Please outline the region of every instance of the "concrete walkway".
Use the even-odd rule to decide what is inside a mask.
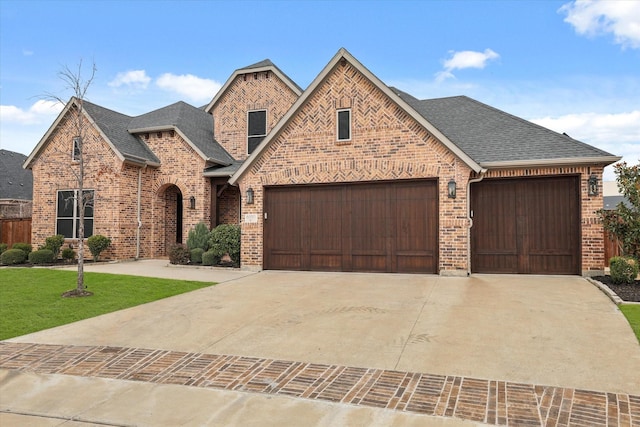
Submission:
[[[0,424],[23,423],[54,426],[73,419],[117,425],[394,425],[526,424],[533,415],[542,425],[585,418],[594,425],[622,425],[640,420],[640,346],[620,311],[596,287],[579,277],[502,276],[476,276],[461,278],[417,275],[269,272],[251,273],[230,270],[169,267],[165,261],[153,260],[88,266],[86,270],[221,282],[217,286],[14,339],[0,347]],[[312,381],[307,391],[289,392],[295,381]],[[219,383],[220,374],[231,366],[235,376],[230,382]],[[91,401],[64,398],[91,389]],[[185,365],[189,375],[174,382],[176,369]],[[116,374],[109,370],[117,360],[127,361]],[[202,360],[207,360],[207,372],[193,372]],[[123,398],[136,395],[135,405],[125,403]],[[437,398],[432,408],[423,402]],[[271,387],[261,387],[268,376]],[[86,365],[88,359],[102,365]]]

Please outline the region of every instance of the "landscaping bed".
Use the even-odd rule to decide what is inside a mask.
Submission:
[[[612,281],[611,276],[599,276],[593,277],[593,279],[599,281],[610,289],[621,299],[626,302],[640,302],[640,280],[636,280],[631,284],[614,284]]]

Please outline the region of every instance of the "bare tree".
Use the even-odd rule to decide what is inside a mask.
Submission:
[[[97,69],[95,63],[92,63],[91,71],[86,79],[82,74],[82,60],[75,71],[66,66],[57,74],[66,85],[65,89],[70,91],[74,94],[68,102],[74,105],[68,110],[71,115],[75,136],[73,142],[74,157],[78,166],[69,168],[75,179],[77,188],[74,192],[74,206],[78,206],[79,223],[77,232],[78,244],[78,271],[76,288],[63,294],[63,296],[87,296],[92,294],[86,290],[84,282],[85,224],[85,209],[93,204],[92,192],[85,194],[84,187],[86,154],[85,141],[87,122],[84,113],[84,101],[89,88],[93,82]],[[64,100],[56,95],[49,94],[45,96],[51,100],[65,104]]]

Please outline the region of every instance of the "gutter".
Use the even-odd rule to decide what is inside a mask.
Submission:
[[[467,250],[467,263],[468,267],[467,272],[467,276],[471,276],[471,229],[473,226],[473,220],[470,202],[471,186],[472,183],[477,183],[483,180],[488,170],[486,169],[481,169],[479,178],[470,179],[467,183],[467,193],[466,197],[467,201],[467,216],[469,223],[468,227]]]
[[[543,167],[569,165],[600,164],[612,164],[622,159],[622,157],[616,156],[599,156],[597,157],[583,157],[567,158],[545,159],[523,160],[508,161],[482,162],[480,164],[485,170],[489,168],[496,169],[526,167]]]
[[[135,260],[138,260],[140,256],[140,237],[142,224],[141,217],[141,191],[142,171],[141,167],[138,171],[138,183],[137,206],[137,219],[136,242],[136,253]]]

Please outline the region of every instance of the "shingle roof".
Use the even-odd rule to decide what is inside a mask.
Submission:
[[[616,209],[619,204],[622,203],[629,208],[631,208],[631,204],[629,200],[621,195],[616,196],[603,196],[603,205],[604,209],[608,210],[612,210]]]
[[[569,159],[613,157],[613,155],[602,150],[530,122],[465,96],[421,100],[392,87],[394,92],[445,135],[456,145],[479,164],[540,160]]]
[[[200,109],[181,101],[170,105],[136,117],[131,120],[127,128],[128,131],[174,128],[179,129],[189,140],[194,145],[209,159],[222,164],[232,164],[233,158],[215,141],[213,131],[213,123],[211,115]]]
[[[127,131],[129,124],[132,120],[132,117],[105,108],[89,102],[85,100],[82,106],[95,122],[100,129],[122,155],[127,159],[141,159],[155,163],[160,163],[160,161],[144,142]]]
[[[242,165],[243,161],[234,161],[233,163],[227,166],[222,167],[218,166],[208,167],[210,168],[205,169],[203,176],[208,177],[229,177],[233,175]]]
[[[22,165],[28,157],[16,152],[0,149],[0,199],[32,200],[33,192],[33,176],[31,170],[23,169]]]

